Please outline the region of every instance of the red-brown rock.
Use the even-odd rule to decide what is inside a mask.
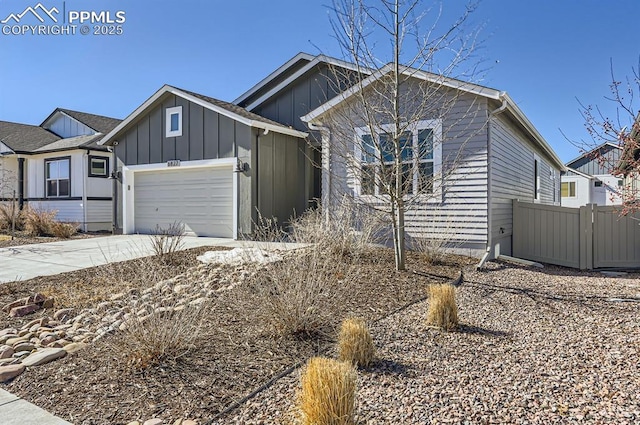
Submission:
[[[28,304],[30,305],[26,305],[12,308],[9,314],[12,317],[21,317],[34,312],[40,309],[40,308],[41,307],[36,304]]]
[[[21,364],[15,364],[17,365],[0,366],[0,382],[5,382],[9,380],[14,378],[19,375],[25,370],[25,366]]]

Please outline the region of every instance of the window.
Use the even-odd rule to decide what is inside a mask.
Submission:
[[[165,119],[166,123],[166,137],[177,137],[182,136],[182,106],[166,108],[166,115]]]
[[[406,129],[399,137],[403,194],[435,194],[438,189],[433,177],[439,172],[441,165],[441,143],[437,143],[441,138],[441,120],[429,120],[419,122],[411,128]],[[382,184],[395,181],[393,166],[395,156],[393,138],[391,132],[392,126],[381,126],[379,133],[375,135],[371,135],[368,128],[362,128],[356,129],[356,157],[360,163],[360,175],[356,178],[359,194],[364,195],[378,195],[386,193]]]
[[[540,184],[539,162],[539,158],[534,153],[534,199],[535,201],[539,200]]]
[[[619,187],[623,187],[624,185],[624,181],[622,179],[618,179],[617,182],[617,186]]]
[[[562,182],[561,185],[561,197],[564,198],[572,198],[576,197],[576,183],[577,182],[574,181],[570,182]]]
[[[46,197],[70,197],[70,158],[56,158],[45,160]]]
[[[594,186],[597,187],[602,187],[603,183],[602,181],[597,180],[594,182]]]
[[[89,156],[89,172],[88,177],[100,177],[104,178],[108,177],[109,167],[109,158],[107,157]]]

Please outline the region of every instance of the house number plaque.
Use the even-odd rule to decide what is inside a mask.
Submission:
[[[179,167],[180,165],[180,160],[170,160],[168,161],[167,162],[167,166],[170,167]]]

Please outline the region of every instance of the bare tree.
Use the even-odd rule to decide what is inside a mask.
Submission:
[[[609,95],[604,97],[608,106],[613,106],[612,112],[604,112],[605,108],[596,105],[580,103],[580,111],[591,140],[575,143],[584,153],[594,151],[590,154],[611,174],[625,178],[622,186],[618,188],[618,195],[622,200],[621,215],[626,215],[640,210],[640,112],[638,102],[640,94],[640,57],[638,66],[631,69],[631,74],[620,81],[615,75],[613,62],[610,63],[611,82],[609,88]],[[606,143],[612,144],[621,148],[621,155],[605,155],[601,149],[596,148]]]
[[[323,116],[323,125],[330,123],[330,146],[323,146],[324,163],[331,162],[330,170],[325,165],[323,172],[347,178],[333,180],[332,185],[343,184],[342,193],[349,193],[349,186],[355,189],[359,199],[387,213],[390,219],[397,270],[404,270],[406,257],[406,214],[412,207],[441,199],[446,175],[453,174],[460,150],[444,152],[443,144],[448,137],[469,138],[480,129],[470,125],[475,120],[467,118],[480,114],[477,99],[460,89],[477,75],[479,62],[474,54],[478,46],[478,29],[469,30],[467,21],[477,6],[473,3],[467,3],[459,18],[451,24],[442,23],[443,6],[423,7],[421,0],[333,0],[331,24],[345,61],[354,64],[355,70],[345,71],[344,67],[333,67],[331,78],[342,101],[340,107],[327,110]]]

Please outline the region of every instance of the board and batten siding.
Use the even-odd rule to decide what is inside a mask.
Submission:
[[[61,137],[66,138],[84,135],[91,135],[97,133],[94,130],[82,123],[62,113],[58,112],[56,117],[46,128]]]
[[[619,162],[622,150],[619,148],[608,145],[606,145],[597,150],[597,154],[592,155],[586,154],[580,158],[566,165],[567,166],[583,173],[594,176],[599,175],[611,175],[611,170]]]
[[[550,205],[559,205],[559,196],[560,174],[559,170],[551,166],[551,161],[542,155],[515,125],[503,113],[491,119],[490,125],[491,199],[491,217],[492,249],[495,255],[501,254],[510,255],[512,250],[511,242],[513,231],[513,200],[517,199],[525,202],[534,202],[535,181],[534,172],[535,160],[538,159],[540,182],[539,203]]]
[[[239,157],[244,161],[250,161],[249,153],[252,141],[251,127],[175,95],[168,95],[162,99],[161,103],[142,116],[119,138],[116,153],[119,159],[126,165],[134,165],[164,163],[171,160],[189,161],[211,159]],[[165,109],[182,105],[182,137],[165,137]]]

